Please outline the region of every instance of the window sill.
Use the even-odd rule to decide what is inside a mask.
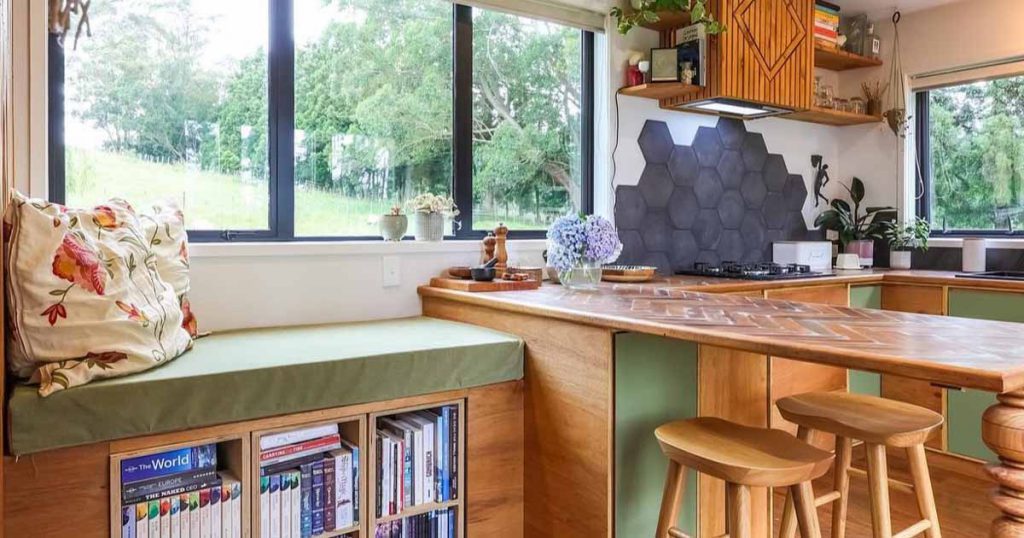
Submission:
[[[1024,238],[999,238],[987,237],[986,242],[987,248],[992,249],[1024,249]],[[931,237],[928,241],[929,247],[950,248],[962,248],[964,238],[960,237]]]
[[[193,243],[189,245],[189,253],[192,258],[270,257],[370,255],[405,254],[426,254],[480,252],[482,244],[478,241],[448,240],[440,242],[419,242],[410,240],[399,242],[387,242],[379,241],[285,242]],[[546,241],[542,239],[522,239],[508,241],[510,249],[540,252],[546,248]]]

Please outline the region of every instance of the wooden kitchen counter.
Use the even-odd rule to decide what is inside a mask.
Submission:
[[[841,272],[831,277],[768,282],[677,276],[643,284],[603,284],[595,292],[572,292],[555,284],[528,291],[473,293],[427,287],[419,288],[424,315],[481,325],[520,336],[526,342],[524,448],[524,535],[532,537],[644,536],[653,534],[666,465],[651,432],[660,422],[692,416],[717,416],[750,426],[792,429],[774,409],[774,402],[785,395],[812,390],[848,390],[848,369],[880,373],[883,381],[905,379],[902,388],[917,382],[925,393],[946,386],[999,393],[999,401],[980,417],[974,412],[975,434],[1006,463],[989,466],[989,477],[1002,486],[985,512],[959,518],[953,503],[938,509],[969,530],[946,529],[945,536],[982,536],[988,521],[1004,513],[993,525],[992,537],[1024,536],[1024,523],[1011,514],[1024,513],[1021,471],[1024,463],[1024,324],[913,313],[948,314],[954,292],[982,293],[981,310],[987,311],[985,293],[1005,292],[1024,298],[1024,282],[956,278],[951,272],[869,270]],[[722,484],[710,478],[690,478],[683,518],[687,532],[701,537],[725,534]],[[772,537],[771,493],[763,489],[752,494],[753,537]],[[851,290],[873,294],[879,309],[849,308]],[[973,473],[981,475],[980,463],[969,463]],[[970,492],[984,498],[984,488]]]

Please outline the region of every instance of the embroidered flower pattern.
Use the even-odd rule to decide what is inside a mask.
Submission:
[[[100,262],[98,255],[87,247],[80,238],[71,233],[66,233],[60,246],[56,252],[52,264],[53,274],[98,295],[103,295],[107,276],[106,272]]]
[[[128,304],[121,301],[116,301],[116,306],[121,310],[127,314],[129,319],[140,323],[145,327],[149,325],[150,320],[135,304]]]
[[[97,206],[93,211],[93,221],[99,228],[108,230],[116,228],[120,225],[118,221],[117,216],[113,208],[109,206],[104,205],[102,206]]]
[[[181,309],[183,313],[183,319],[182,326],[189,334],[193,339],[198,337],[198,328],[197,321],[191,310],[190,302],[187,296],[182,295],[179,299]]]

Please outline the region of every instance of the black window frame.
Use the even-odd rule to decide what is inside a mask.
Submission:
[[[958,229],[948,230],[944,228],[942,223],[937,223],[932,220],[932,170],[930,120],[930,90],[920,90],[915,93],[915,150],[917,162],[915,177],[916,212],[917,216],[930,222],[932,226],[931,237],[950,237],[954,238],[971,237],[1000,238],[1024,238],[1024,230],[1000,230],[996,229],[982,230]],[[916,192],[919,187],[922,192]]]
[[[268,137],[269,201],[267,230],[188,230],[189,240],[196,242],[227,242],[352,241],[379,240],[379,236],[295,236],[294,159],[294,51],[294,0],[268,0],[269,14],[268,75]],[[461,211],[458,224],[446,236],[460,240],[479,240],[488,232],[473,229],[473,144],[472,137],[473,103],[473,30],[472,7],[455,3],[453,7],[453,149],[452,195]],[[48,148],[49,170],[48,185],[50,202],[63,204],[66,200],[66,178],[64,112],[64,51],[56,36],[51,34],[48,43]],[[592,214],[594,206],[594,151],[595,75],[594,32],[580,29],[581,37],[581,210]],[[510,230],[511,239],[540,239],[546,236],[545,230]]]

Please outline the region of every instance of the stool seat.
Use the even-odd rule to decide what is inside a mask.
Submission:
[[[877,444],[900,448],[905,448],[924,443],[938,431],[944,422],[942,415],[921,407],[906,403],[872,396],[839,392],[816,392],[786,397],[777,401],[777,406],[783,418],[798,425],[852,439],[858,439],[870,444]]]
[[[782,431],[742,426],[712,416],[669,422],[656,429],[655,435],[666,455],[684,466],[731,483],[747,486],[774,487],[790,486],[815,479],[827,472],[834,458],[833,454],[816,448]]]

